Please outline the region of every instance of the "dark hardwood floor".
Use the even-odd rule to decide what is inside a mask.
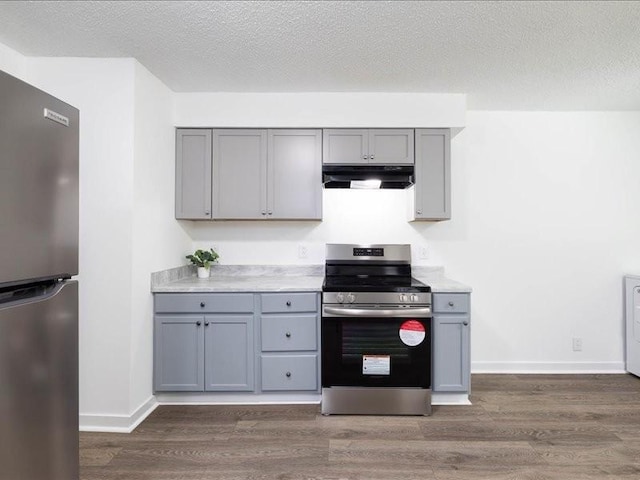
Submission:
[[[472,406],[435,406],[431,417],[320,416],[318,406],[160,406],[132,434],[81,433],[80,463],[82,480],[115,479],[191,480],[228,479],[372,480],[525,479],[529,480],[640,479],[640,379],[630,375],[472,375]]]

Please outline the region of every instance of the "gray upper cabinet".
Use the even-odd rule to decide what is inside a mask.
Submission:
[[[451,218],[451,193],[450,188],[451,180],[450,151],[450,129],[416,129],[415,134],[415,171],[414,206],[413,219],[418,220],[445,220]]]
[[[243,130],[237,129],[215,129],[213,136],[214,168],[214,190],[213,203],[214,219],[259,219],[266,217],[267,187],[267,131],[252,129]]]
[[[321,130],[306,130],[283,129],[263,130],[216,129],[213,134],[214,194],[213,199],[214,219],[322,219],[321,150]]]
[[[176,133],[176,164],[175,215],[177,219],[211,219],[212,168],[211,129],[178,129]]]
[[[323,163],[342,164],[374,163],[385,164],[414,164],[414,129],[323,129]]]
[[[322,175],[321,171],[322,139],[321,130],[299,130],[281,129],[283,130],[268,130],[268,138],[267,173],[268,177],[267,196],[267,214],[269,218],[288,219],[322,219]]]

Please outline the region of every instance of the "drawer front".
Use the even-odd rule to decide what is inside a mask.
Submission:
[[[158,313],[180,313],[184,312],[195,313],[203,312],[208,313],[251,313],[254,309],[254,303],[253,294],[217,294],[174,293],[170,294],[155,294],[155,311]]]
[[[448,294],[433,293],[433,311],[437,313],[464,313],[469,312],[469,294],[463,293],[446,293]]]
[[[313,314],[305,315],[267,316],[261,317],[261,339],[262,351],[288,351],[317,350],[317,315]]]
[[[261,359],[262,361],[262,391],[277,391],[318,390],[317,367],[317,355],[281,355],[267,356],[263,355]]]
[[[262,313],[310,312],[317,312],[317,293],[279,293],[277,294],[262,294]]]

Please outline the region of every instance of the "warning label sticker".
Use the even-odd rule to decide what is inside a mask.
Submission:
[[[410,346],[416,346],[422,343],[426,336],[425,328],[422,323],[416,320],[408,320],[403,323],[400,327],[399,334],[401,340],[405,345]]]
[[[390,375],[390,355],[363,355],[363,362],[362,371],[363,375]]]

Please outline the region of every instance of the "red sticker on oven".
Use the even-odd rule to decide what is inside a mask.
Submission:
[[[401,340],[405,345],[410,346],[416,346],[422,343],[426,336],[425,328],[422,323],[416,320],[408,320],[403,323],[400,327],[399,334]]]

